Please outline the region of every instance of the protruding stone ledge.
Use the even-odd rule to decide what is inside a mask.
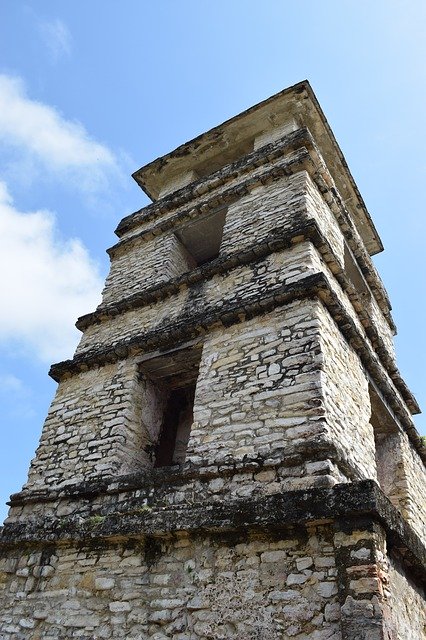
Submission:
[[[359,481],[360,477],[353,469],[344,456],[337,443],[315,439],[314,441],[301,440],[295,445],[287,445],[285,449],[285,458],[278,456],[274,458],[268,453],[267,459],[259,455],[235,458],[230,454],[215,460],[203,459],[199,462],[186,461],[183,465],[174,465],[169,467],[151,468],[124,475],[114,476],[99,475],[83,481],[61,486],[46,486],[37,489],[27,488],[18,493],[12,494],[7,504],[16,509],[23,506],[48,504],[48,509],[53,509],[62,501],[71,501],[80,514],[79,502],[85,512],[89,500],[100,498],[104,499],[106,509],[115,509],[116,501],[125,501],[130,505],[133,501],[150,500],[154,495],[157,502],[164,500],[169,505],[168,495],[196,482],[200,488],[207,486],[211,480],[219,478],[230,480],[237,478],[240,474],[249,475],[272,470],[279,471],[300,465],[312,460],[314,453],[316,462],[323,461],[332,462],[349,481]],[[307,487],[333,486],[337,481],[327,474],[298,478]]]
[[[284,131],[289,129],[289,123],[302,125],[311,130],[316,140],[321,140],[322,153],[332,175],[332,180],[342,194],[343,200],[348,203],[352,214],[370,254],[379,252],[383,248],[379,237],[345,160],[309,83],[305,81],[283,91],[179,147],[173,151],[141,168],[133,176],[146,192],[154,198],[158,197],[163,185],[178,175],[194,169],[200,174],[199,162],[203,156],[202,164],[209,169],[206,173],[214,172],[214,167],[231,163],[232,159],[248,153],[252,143],[258,142],[267,131],[275,130],[275,136],[284,124]],[[212,162],[212,154],[220,158],[219,164]],[[192,191],[190,197],[197,195]]]
[[[337,485],[332,488],[285,492],[268,496],[229,500],[219,503],[186,504],[172,507],[141,504],[140,508],[126,513],[119,512],[105,516],[94,513],[87,519],[69,517],[45,519],[5,525],[0,535],[0,548],[58,542],[65,543],[138,538],[148,535],[161,536],[181,531],[228,532],[246,530],[277,530],[324,522],[331,522],[348,518],[364,518],[380,522],[386,531],[390,547],[396,548],[404,560],[419,577],[426,581],[426,549],[396,508],[392,505],[374,481],[366,480],[358,482]]]
[[[264,241],[249,249],[230,256],[224,255],[219,257],[204,265],[171,280],[151,287],[139,293],[134,294],[109,305],[100,306],[95,312],[79,317],[75,327],[83,331],[93,324],[104,322],[120,314],[157,302],[177,293],[181,287],[189,287],[214,276],[226,273],[239,266],[257,262],[274,252],[287,249],[298,243],[308,240],[313,244],[322,255],[344,291],[347,292],[374,348],[391,377],[396,376],[396,386],[406,384],[397,380],[399,375],[392,356],[385,345],[379,331],[375,328],[363,301],[359,299],[359,294],[354,290],[346,273],[337,262],[330,244],[321,231],[316,221],[310,218],[305,222],[298,222],[284,232],[278,230],[267,237]],[[410,395],[407,386],[404,393]]]
[[[151,227],[122,240],[107,251],[111,256],[132,242],[143,239],[147,240],[166,232],[182,222],[196,217],[222,206],[227,206],[260,185],[303,170],[307,171],[330,207],[339,223],[366,279],[392,331],[396,330],[390,311],[391,307],[386,291],[368,253],[359,238],[359,233],[349,215],[309,130],[302,128],[278,141],[266,146],[237,162],[226,167],[220,171],[221,179],[215,173],[202,181],[202,194],[209,192],[209,197],[190,208],[176,212],[174,215],[158,222]],[[133,214],[121,222],[136,216],[137,226],[177,209],[180,205],[179,192],[170,197],[165,212],[156,204]],[[241,175],[253,170],[273,160],[273,165],[266,168],[264,172],[253,177],[249,177],[230,188],[218,193],[217,188]],[[277,165],[277,159],[289,153],[295,154]],[[198,194],[191,192],[191,185],[188,201]]]
[[[177,321],[146,332],[142,335],[123,340],[110,347],[89,350],[76,356],[72,359],[51,366],[49,375],[57,381],[94,367],[118,361],[118,360],[194,338],[219,322],[226,326],[238,323],[243,318],[250,318],[298,299],[319,297],[325,304],[347,340],[359,355],[392,408],[412,435],[420,453],[421,442],[407,412],[402,408],[399,400],[381,372],[381,365],[376,361],[372,348],[367,345],[352,319],[337,296],[324,273],[318,273],[306,277],[294,283],[278,286],[269,295],[259,299],[258,295],[245,299],[242,305],[238,301],[196,313],[183,314]],[[420,411],[417,402],[405,384],[393,362],[386,362],[392,380],[411,412],[416,414]],[[385,357],[385,353],[380,352],[380,356]]]
[[[301,298],[317,296],[318,288],[327,285],[326,277],[321,272],[306,277],[294,283],[275,287],[272,294],[266,295],[260,299],[257,294],[242,301],[229,302],[214,308],[207,309],[197,312],[189,311],[183,314],[174,322],[156,328],[134,337],[120,341],[110,347],[93,349],[75,355],[73,359],[52,365],[49,374],[53,379],[59,382],[63,377],[70,376],[90,368],[110,363],[137,354],[154,350],[160,347],[166,348],[179,342],[195,338],[219,322],[226,326],[230,326],[241,321],[242,317],[246,319],[270,311],[276,307]]]
[[[156,202],[123,218],[117,227],[115,233],[120,238],[140,225],[155,220],[168,213],[186,205],[195,199],[213,191],[246,174],[254,169],[279,159],[291,152],[303,150],[303,156],[294,158],[288,162],[289,174],[294,172],[293,164],[297,166],[307,158],[307,150],[303,148],[305,144],[311,147],[316,144],[308,129],[304,127],[287,135],[279,141],[268,144],[209,175],[180,189]],[[210,198],[180,212],[181,216],[197,215],[204,212],[205,207],[211,208]],[[236,191],[235,187],[214,196],[225,199],[233,196],[242,197]],[[254,178],[256,185],[261,183],[258,178]],[[252,182],[243,183],[248,188]]]

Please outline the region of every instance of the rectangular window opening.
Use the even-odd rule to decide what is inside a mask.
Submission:
[[[153,466],[157,468],[184,464],[193,420],[193,410],[196,386],[201,356],[201,344],[193,344],[188,348],[176,348],[165,353],[156,355],[144,361],[141,365],[141,370],[160,391],[163,397],[161,423],[158,430],[153,455]]]
[[[369,389],[371,408],[371,415],[370,422],[374,430],[375,450],[375,457],[378,483],[383,491],[396,506],[398,506],[399,500],[398,480],[401,473],[401,453],[400,446],[399,429],[394,417],[381,396],[371,383]]]
[[[372,295],[368,284],[350,248],[349,248],[345,242],[344,251],[344,268],[347,276],[358,293],[366,300],[371,301]]]
[[[190,386],[170,390],[164,414],[163,424],[155,454],[155,467],[162,467],[175,465],[184,463],[193,419],[193,407],[195,392],[195,383]]]
[[[209,262],[218,257],[222,240],[226,214],[226,208],[222,208],[212,213],[181,227],[175,234],[192,258],[196,266],[200,266]]]

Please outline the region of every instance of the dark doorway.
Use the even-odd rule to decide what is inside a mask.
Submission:
[[[184,461],[192,424],[193,420],[193,407],[195,391],[195,384],[182,388],[171,389],[165,411],[163,424],[156,452],[155,467],[159,467],[170,466],[176,464],[182,464]]]

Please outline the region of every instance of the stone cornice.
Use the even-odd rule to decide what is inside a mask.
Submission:
[[[363,521],[378,522],[386,530],[389,549],[395,549],[417,579],[426,580],[426,549],[422,542],[372,479],[336,485],[332,488],[317,488],[300,491],[290,491],[267,496],[225,500],[218,503],[199,503],[174,506],[162,506],[155,504],[155,492],[150,505],[143,503],[132,511],[118,511],[105,515],[93,512],[87,520],[80,517],[51,518],[6,524],[0,532],[0,549],[44,543],[75,543],[106,542],[132,538],[136,539],[146,536],[161,536],[182,531],[193,532],[222,533],[252,530],[278,531],[318,523],[344,521],[356,518],[360,527]]]
[[[318,247],[327,245],[327,253],[332,254],[332,250],[328,242],[321,233],[316,222],[311,220],[304,224],[294,224],[291,229],[286,229],[285,234],[279,231],[270,235],[263,241],[250,248],[231,255],[222,255],[208,263],[169,280],[152,286],[140,292],[131,295],[116,302],[100,306],[96,311],[80,317],[76,322],[76,326],[79,330],[84,331],[93,324],[105,321],[127,311],[140,308],[166,298],[177,293],[181,287],[189,287],[196,283],[204,281],[218,274],[224,274],[239,266],[245,265],[256,261],[269,255],[273,252],[287,249],[295,244],[309,238]]]
[[[316,297],[319,287],[323,286],[326,280],[322,273],[317,273],[292,284],[275,287],[273,293],[266,294],[260,298],[257,294],[240,302],[229,302],[212,309],[204,309],[200,312],[187,312],[172,323],[145,332],[141,335],[122,340],[110,347],[106,347],[91,349],[75,355],[73,359],[52,365],[49,374],[54,380],[59,381],[64,376],[71,375],[95,366],[102,365],[144,352],[151,351],[160,347],[164,348],[199,336],[201,332],[208,330],[219,322],[226,326],[240,322],[243,316],[247,319],[269,311],[288,302],[307,297]],[[188,284],[193,284],[189,278]]]
[[[228,257],[222,256],[207,264],[170,281],[150,288],[143,292],[135,294],[114,304],[102,307],[93,313],[81,317],[75,325],[83,331],[92,324],[105,321],[122,313],[148,305],[177,293],[182,286],[188,287],[215,275],[224,273],[238,266],[257,261],[273,252],[285,249],[305,240],[310,240],[323,255],[331,268],[342,289],[348,292],[352,289],[348,278],[333,256],[332,248],[314,220],[301,224],[296,223],[291,229],[287,229],[284,233],[279,232],[272,234],[262,242],[247,250]],[[389,374],[413,413],[419,413],[419,407],[401,377],[393,359],[389,353],[379,333],[372,323],[367,309],[356,293],[352,291],[350,297],[364,326],[366,333]],[[57,375],[59,364],[52,367],[50,374],[55,380]],[[120,352],[125,354],[121,348],[125,344],[124,340],[116,345]],[[200,325],[205,328],[208,324],[200,317]],[[214,322],[221,321],[222,315],[214,317]],[[66,361],[73,363],[80,357],[76,356],[72,361]],[[90,359],[89,351],[87,364]],[[225,312],[225,307],[220,308]]]
[[[225,190],[219,194],[214,193],[220,188],[250,173],[259,168],[281,159],[289,153],[310,148],[315,144],[311,134],[307,128],[301,128],[278,141],[268,144],[261,148],[246,155],[206,177],[196,181],[161,199],[123,218],[117,227],[115,232],[119,239],[142,224],[154,221],[182,207],[189,206],[180,213],[198,215],[206,207],[211,208],[209,202],[211,198],[227,198],[235,189]],[[258,177],[252,179],[254,187],[262,184]],[[125,238],[115,246],[120,246],[121,242],[125,242],[128,238]],[[244,182],[250,188],[251,182]],[[205,200],[196,201],[203,196]],[[288,174],[295,173],[291,169]]]
[[[185,314],[175,321],[134,337],[120,341],[110,347],[94,349],[75,355],[73,359],[56,364],[51,367],[49,375],[57,381],[94,367],[110,363],[145,352],[167,347],[199,336],[201,331],[207,331],[219,322],[227,326],[269,311],[295,300],[306,298],[319,298],[325,305],[336,322],[347,341],[355,350],[383,396],[405,429],[418,452],[426,464],[426,453],[408,412],[395,392],[396,388],[412,414],[420,411],[417,402],[407,387],[394,363],[383,346],[379,334],[372,327],[370,335],[377,341],[376,351],[385,363],[392,381],[389,382],[375,353],[356,326],[324,273],[318,273],[306,277],[292,284],[279,286],[260,299],[258,295],[244,299],[244,304],[230,303],[196,313]]]
[[[156,199],[168,184],[189,171],[201,171],[200,175],[210,174],[214,167],[231,163],[232,159],[246,154],[259,136],[291,121],[296,126],[308,128],[320,146],[322,155],[337,187],[348,206],[370,254],[377,253],[383,249],[380,239],[338,144],[323,112],[308,82],[304,81],[273,96],[177,148],[173,151],[151,162],[134,173],[133,177],[149,196]],[[220,161],[215,163],[214,157]]]
[[[232,164],[202,181],[198,188],[203,195],[207,193],[207,197],[186,209],[178,210],[186,190],[191,189],[182,203],[193,202],[196,187],[186,187],[157,204],[152,205],[124,219],[137,226],[143,223],[158,220],[149,227],[122,240],[108,250],[110,257],[139,241],[148,241],[175,228],[182,223],[222,207],[227,207],[259,186],[305,170],[314,182],[338,221],[340,226],[379,305],[392,331],[396,331],[390,312],[390,303],[385,289],[338,192],[335,187],[331,176],[308,129],[300,129],[277,142],[270,144]],[[237,184],[218,192],[218,189],[237,178],[242,178]],[[161,215],[175,211],[176,213],[162,220]],[[259,167],[264,167],[262,172],[257,171]],[[245,174],[250,174],[244,179]]]

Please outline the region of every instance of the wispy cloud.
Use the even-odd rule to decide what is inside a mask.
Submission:
[[[0,140],[7,154],[7,147],[18,153],[20,166],[30,166],[33,179],[43,170],[55,175],[56,180],[72,181],[74,187],[87,193],[92,193],[102,190],[107,186],[109,178],[113,175],[116,180],[122,175],[116,157],[108,147],[92,139],[82,124],[68,120],[54,107],[32,99],[27,96],[24,83],[20,78],[0,74]]]
[[[0,394],[7,395],[13,394],[13,395],[17,394],[26,393],[25,387],[23,383],[19,378],[12,374],[7,373],[5,374],[0,374]]]
[[[53,20],[39,20],[38,27],[40,34],[44,42],[47,47],[53,61],[56,62],[63,56],[69,56],[71,53],[71,46],[72,38],[69,30],[63,21],[57,18]]]
[[[36,414],[33,404],[33,391],[18,377],[11,373],[0,372],[0,400],[2,407],[2,412],[3,424],[6,424],[8,419],[14,419],[25,420],[33,418]]]
[[[49,362],[71,356],[80,335],[73,325],[78,316],[96,307],[99,300],[102,281],[96,264],[91,260],[87,251],[79,239],[63,241],[59,238],[54,214],[48,211],[25,213],[17,210],[5,184],[0,182],[0,270],[3,275],[0,281],[0,298],[8,303],[0,317],[0,344],[28,352],[44,361]],[[13,385],[13,380],[8,381]]]

